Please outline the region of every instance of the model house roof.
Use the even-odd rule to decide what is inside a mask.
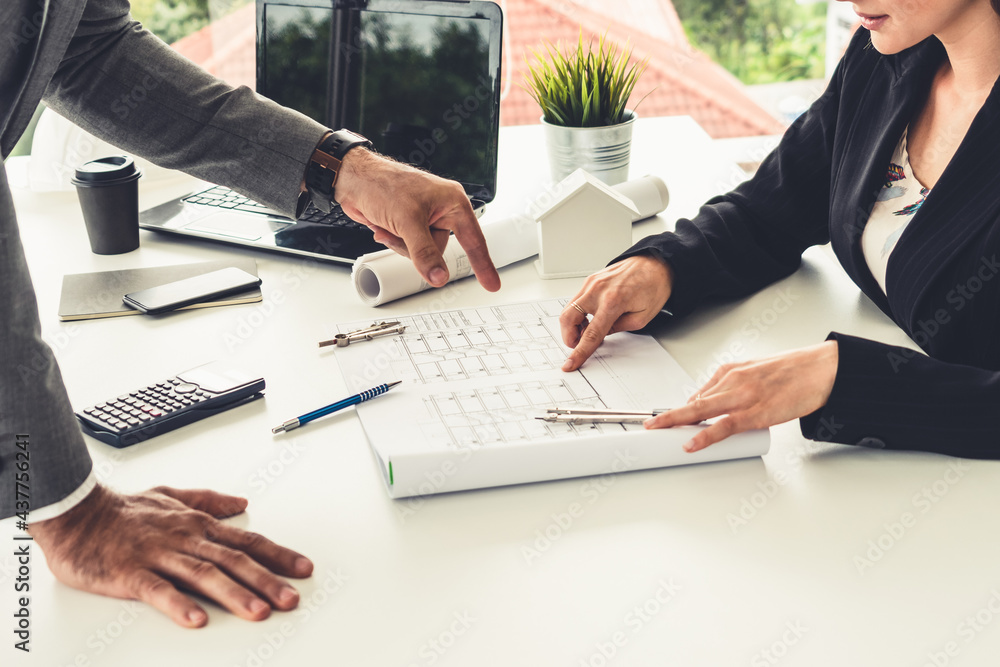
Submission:
[[[501,125],[536,124],[540,119],[540,109],[521,86],[526,59],[533,49],[540,50],[545,41],[575,44],[582,30],[585,37],[607,34],[607,38],[622,45],[631,40],[634,59],[649,58],[649,66],[634,90],[633,101],[649,93],[636,111],[641,116],[690,115],[714,138],[775,134],[783,133],[785,127],[743,93],[743,84],[690,45],[670,0],[504,0],[499,2],[504,12],[504,60],[502,72],[504,94],[501,105]],[[174,49],[234,85],[255,86],[255,8],[252,2],[173,44]]]
[[[588,172],[579,168],[553,187],[553,192],[534,202],[533,213],[537,221],[541,222],[557,211],[578,195],[588,192],[593,193],[601,197],[610,204],[616,205],[622,209],[623,214],[629,217],[638,216],[639,212],[631,200],[604,183]]]

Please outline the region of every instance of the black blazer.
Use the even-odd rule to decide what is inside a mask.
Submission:
[[[676,280],[667,308],[680,317],[708,299],[746,296],[795,271],[807,246],[830,242],[844,269],[865,293],[929,355],[833,332],[839,344],[839,368],[827,406],[800,421],[805,437],[885,448],[924,450],[978,458],[1000,458],[1000,198],[1000,90],[995,86],[947,168],[901,236],[888,260],[885,295],[870,272],[859,244],[897,141],[926,98],[934,75],[946,56],[943,46],[933,37],[899,54],[885,57],[869,45],[869,32],[859,28],[824,95],[792,125],[753,178],[727,194],[710,200],[693,220],[678,220],[675,232],[647,237],[614,261],[640,253],[653,253],[671,264]]]

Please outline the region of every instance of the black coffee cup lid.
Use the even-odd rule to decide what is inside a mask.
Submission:
[[[84,163],[75,170],[75,178],[71,179],[72,184],[78,186],[100,186],[115,185],[139,178],[142,174],[131,157],[123,155],[115,155],[101,158]]]

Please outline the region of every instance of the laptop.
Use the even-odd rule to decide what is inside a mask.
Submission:
[[[257,0],[257,92],[333,128],[347,127],[369,138],[378,152],[461,183],[479,215],[495,195],[499,120],[502,14],[495,2],[444,0]],[[349,219],[337,206],[327,215],[312,207],[297,221],[285,217],[222,186],[211,186],[140,213],[140,228],[302,256],[351,265],[358,256],[384,248],[366,227]]]

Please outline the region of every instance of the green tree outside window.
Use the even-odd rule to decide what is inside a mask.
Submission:
[[[792,0],[674,0],[674,4],[690,42],[746,84],[758,84],[824,77],[826,3],[799,4]]]

